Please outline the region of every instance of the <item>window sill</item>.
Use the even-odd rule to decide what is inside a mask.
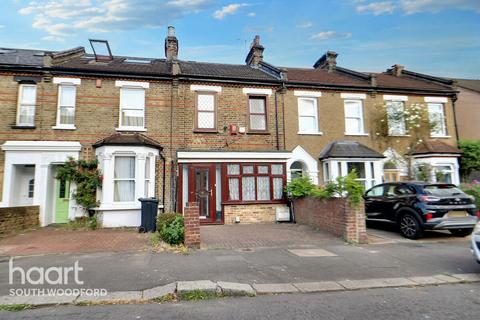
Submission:
[[[220,204],[225,205],[249,205],[268,204],[282,204],[287,203],[287,200],[283,199],[281,200],[273,200],[253,201],[224,201]]]
[[[323,135],[323,132],[297,132],[298,135]]]
[[[217,129],[194,129],[193,133],[210,133],[217,134],[219,133]]]
[[[344,135],[347,136],[369,136],[369,133],[349,133],[345,132]]]
[[[57,130],[76,130],[77,128],[73,125],[55,125],[57,126],[52,126],[52,129]]]
[[[36,129],[36,126],[28,125],[12,125],[11,128],[14,129]]]
[[[403,134],[405,135],[388,135],[388,137],[411,137],[411,135],[407,134]]]
[[[250,135],[270,135],[270,132],[264,131],[248,131],[247,134]]]
[[[448,138],[452,138],[452,136],[448,135],[431,135],[430,138],[443,138],[447,139]]]
[[[146,128],[142,127],[119,127],[114,130],[119,131],[125,131],[134,132],[132,131],[139,132],[146,132],[147,130]]]

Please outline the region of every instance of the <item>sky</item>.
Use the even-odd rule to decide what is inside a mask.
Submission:
[[[91,53],[88,39],[108,39],[113,55],[125,55],[158,58],[164,58],[164,40],[168,24],[175,26],[180,49],[178,58],[185,60],[243,64],[253,37],[258,34],[265,49],[264,60],[277,66],[300,67],[311,67],[328,49],[338,53],[337,64],[357,71],[380,72],[395,64],[404,65],[407,70],[447,77],[480,79],[480,0],[296,0],[98,0],[0,0],[0,47],[28,48],[46,50],[62,50],[83,45]]]

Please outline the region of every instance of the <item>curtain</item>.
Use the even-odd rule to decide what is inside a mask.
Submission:
[[[261,176],[257,177],[257,200],[270,200],[270,177],[268,176]]]
[[[229,200],[238,200],[240,199],[239,188],[239,179],[237,178],[229,178]]]
[[[274,200],[282,199],[283,197],[283,178],[273,178],[273,194]]]
[[[122,156],[115,157],[114,176],[114,201],[134,201],[135,195],[135,157],[131,156],[126,157]]]
[[[61,106],[60,109],[60,124],[74,124],[74,115],[75,111],[74,107]]]
[[[255,199],[255,177],[252,176],[242,177],[242,197],[243,201],[254,201]]]

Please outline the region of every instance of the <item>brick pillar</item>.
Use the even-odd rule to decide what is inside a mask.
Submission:
[[[366,220],[364,202],[362,201],[353,208],[346,200],[345,205],[345,222],[344,238],[346,241],[363,244],[363,243],[367,243]]]
[[[200,248],[200,228],[199,209],[199,205],[195,202],[188,202],[184,210],[185,237],[184,243],[186,247],[193,248]]]

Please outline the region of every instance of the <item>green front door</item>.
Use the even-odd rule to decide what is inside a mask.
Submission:
[[[69,201],[70,191],[70,182],[68,181],[56,180],[55,186],[56,184],[55,191],[55,223],[64,223],[68,222]]]

